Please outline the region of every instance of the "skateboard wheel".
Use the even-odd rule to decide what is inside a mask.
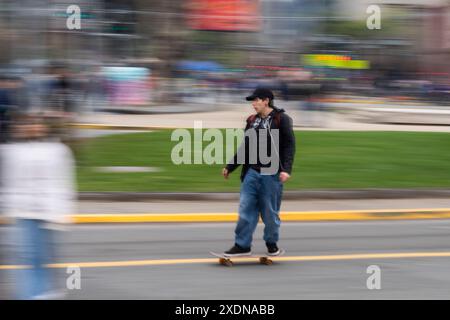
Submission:
[[[233,265],[232,261],[228,259],[224,258],[220,258],[219,260],[220,264],[225,266],[229,266],[229,267]]]
[[[259,260],[261,264],[267,265],[271,265],[273,262],[272,260],[266,257],[261,257]]]

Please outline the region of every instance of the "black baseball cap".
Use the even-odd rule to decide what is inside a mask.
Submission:
[[[257,98],[263,99],[268,98],[270,99],[268,100],[273,100],[274,98],[274,96],[271,90],[266,88],[264,88],[258,87],[260,88],[256,88],[252,95],[246,97],[247,102],[248,101],[252,101]]]

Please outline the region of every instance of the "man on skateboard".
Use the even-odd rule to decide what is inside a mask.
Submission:
[[[239,150],[223,170],[224,179],[228,179],[229,174],[242,164],[239,214],[239,218],[235,230],[235,245],[223,254],[227,257],[231,257],[251,255],[252,238],[258,222],[260,213],[265,226],[264,231],[264,238],[267,248],[267,255],[272,256],[280,255],[281,251],[278,247],[280,221],[279,214],[282,196],[283,184],[290,178],[295,152],[295,138],[292,126],[292,119],[281,109],[274,106],[274,96],[270,89],[264,88],[257,88],[246,100],[251,101],[256,114],[248,116],[245,131],[245,137],[240,149],[246,153],[243,161],[237,161],[243,157],[238,156]],[[267,144],[267,154],[270,154],[270,162],[267,164],[267,158],[261,150]],[[247,137],[257,137],[253,139]]]

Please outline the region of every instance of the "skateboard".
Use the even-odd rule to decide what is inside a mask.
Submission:
[[[270,256],[266,254],[255,254],[244,256],[230,257],[226,256],[222,253],[210,252],[210,254],[219,258],[219,262],[221,265],[230,267],[234,265],[234,261],[239,261],[250,262],[256,260],[261,264],[266,265],[272,265],[273,263],[272,257],[273,258],[275,258],[284,254],[285,250],[281,249],[279,254],[275,256]]]

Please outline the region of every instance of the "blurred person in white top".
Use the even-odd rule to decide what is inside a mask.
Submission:
[[[1,159],[0,163],[2,175],[1,191],[3,211],[7,218],[11,218],[16,227],[15,238],[13,243],[16,248],[14,255],[15,264],[31,266],[31,268],[16,270],[15,286],[18,299],[41,299],[56,297],[55,273],[45,265],[55,262],[58,230],[61,230],[60,226],[70,222],[70,216],[73,212],[73,201],[75,196],[74,163],[72,153],[68,147],[56,139],[52,139],[47,125],[41,116],[19,116],[12,122],[12,142],[2,146]]]

